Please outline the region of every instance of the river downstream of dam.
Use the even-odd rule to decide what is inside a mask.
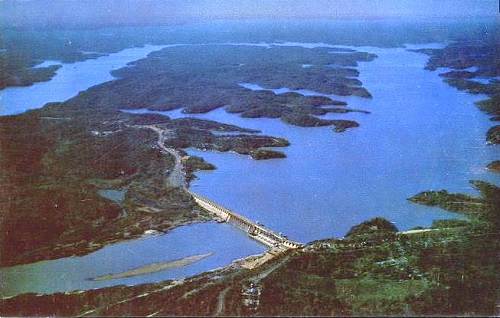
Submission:
[[[261,130],[263,134],[287,138],[292,145],[280,149],[288,158],[258,161],[239,154],[210,152],[188,149],[189,154],[200,156],[217,167],[215,171],[198,173],[198,178],[191,183],[191,190],[297,241],[304,242],[331,237],[341,237],[354,225],[376,216],[387,218],[403,231],[416,226],[429,226],[433,220],[458,216],[438,209],[414,205],[406,199],[421,191],[433,189],[446,189],[453,192],[477,194],[469,185],[469,180],[480,179],[499,184],[500,178],[485,169],[486,165],[498,157],[499,150],[485,144],[485,133],[491,125],[487,116],[479,111],[473,104],[485,96],[467,94],[448,86],[438,75],[440,71],[432,72],[424,69],[428,56],[402,48],[369,48],[354,49],[377,54],[375,61],[359,63],[359,79],[372,95],[373,99],[335,96],[337,100],[347,101],[350,108],[361,108],[372,113],[327,114],[321,118],[350,119],[360,122],[360,127],[336,134],[331,127],[303,128],[289,125],[276,119],[250,119],[227,113],[221,108],[207,113],[190,116]],[[113,244],[93,253],[80,257],[71,257],[0,269],[2,283],[0,296],[5,297],[27,292],[44,293],[98,288],[122,284],[129,285],[181,278],[224,266],[236,259],[263,252],[264,248],[227,224],[205,223],[179,227],[166,234]],[[152,263],[177,259],[205,253],[214,253],[198,262],[182,267],[140,276],[98,281],[88,279],[109,274],[123,272]],[[249,89],[277,89],[276,93],[287,92],[284,87],[260,87],[255,83],[246,83]],[[178,111],[163,112],[171,118],[188,116]]]

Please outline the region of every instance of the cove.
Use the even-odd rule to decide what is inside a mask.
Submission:
[[[56,61],[46,61],[34,67],[44,67],[52,65],[61,65],[56,74],[50,81],[36,83],[27,87],[9,87],[0,91],[0,116],[19,114],[31,109],[39,108],[49,102],[62,102],[74,96],[80,91],[85,90],[94,85],[115,79],[109,72],[124,67],[129,63],[145,57],[150,53],[168,46],[146,45],[147,46],[126,49],[119,52],[93,59],[72,63],[59,63]]]
[[[357,120],[362,126],[339,134],[334,133],[331,127],[303,128],[289,125],[275,119],[250,119],[227,113],[222,109],[192,116],[260,130],[265,134],[287,138],[292,145],[279,149],[287,154],[287,159],[256,161],[239,154],[210,152],[188,149],[189,154],[201,156],[218,167],[215,171],[198,173],[198,178],[191,183],[191,190],[212,200],[297,241],[304,242],[331,237],[342,237],[352,226],[375,216],[381,216],[393,221],[400,230],[430,225],[432,220],[459,217],[441,210],[412,204],[407,198],[423,190],[444,189],[454,192],[478,194],[469,186],[468,180],[479,179],[499,184],[500,178],[485,169],[486,164],[499,157],[498,147],[486,146],[485,133],[491,125],[489,118],[475,107],[474,102],[485,97],[461,92],[447,85],[438,74],[424,69],[428,56],[401,48],[382,49],[369,47],[353,49],[377,54],[378,59],[358,65],[359,77],[374,99],[335,96],[336,100],[348,101],[348,107],[364,109],[372,113],[327,114],[324,118]],[[226,265],[236,259],[264,251],[263,247],[227,224],[207,223],[179,227],[166,234],[113,244],[93,253],[80,257],[71,257],[0,269],[2,298],[28,292],[48,293],[99,288],[116,285],[132,285],[186,277]],[[207,253],[215,254],[187,266],[133,277],[96,281],[89,278],[124,272],[149,265]],[[264,88],[257,83],[247,83],[247,89],[267,89],[281,94],[287,87]],[[189,116],[178,111],[161,112],[174,118]],[[316,91],[298,91],[299,93],[316,95]],[[307,43],[310,48],[319,46]],[[135,110],[144,113],[151,111]]]
[[[382,49],[369,47],[355,49],[377,54],[378,58],[371,62],[361,63],[358,69],[364,86],[372,93],[373,99],[334,96],[338,100],[348,101],[350,107],[371,111],[370,115],[355,113],[341,114],[328,114],[323,118],[349,119],[358,121],[362,126],[337,135],[330,127],[308,128],[295,127],[274,119],[249,119],[226,113],[223,109],[193,116],[260,130],[265,134],[287,138],[292,146],[278,149],[287,155],[286,159],[255,161],[246,156],[230,153],[207,152],[191,149],[189,154],[201,156],[219,168],[215,171],[198,173],[199,179],[192,182],[192,190],[277,231],[285,233],[292,239],[303,242],[330,237],[341,237],[354,225],[373,217],[381,216],[393,221],[401,231],[417,226],[429,226],[433,220],[461,217],[443,210],[413,204],[406,199],[424,190],[445,189],[454,192],[478,194],[469,184],[469,180],[477,179],[499,184],[499,176],[485,170],[485,166],[500,155],[498,148],[486,145],[485,134],[491,125],[487,116],[478,110],[474,103],[486,96],[467,94],[447,85],[438,74],[424,69],[428,56],[401,48]],[[245,83],[244,87],[254,90],[263,88],[256,83]],[[289,90],[282,87],[265,89],[280,94]],[[187,116],[178,111],[166,113],[172,117]],[[303,91],[303,95],[314,95],[312,91]]]

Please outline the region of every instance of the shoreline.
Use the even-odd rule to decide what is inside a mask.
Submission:
[[[140,233],[142,234],[137,234],[135,233],[126,235],[132,235],[129,237],[123,237],[112,239],[110,241],[98,243],[94,242],[85,247],[80,249],[77,253],[77,255],[83,255],[91,253],[104,247],[112,243],[119,243],[124,241],[133,240],[139,238],[143,236],[145,232]],[[206,215],[202,215],[200,220],[188,220],[184,219],[177,222],[175,221],[171,223],[165,224],[164,222],[163,226],[167,225],[167,229],[165,233],[172,229],[174,229],[180,226],[187,225],[193,223],[197,223],[202,221],[206,221],[209,219]],[[162,226],[161,222],[158,226],[158,228],[154,227],[155,230],[160,229],[160,231]],[[56,252],[51,249],[50,251]],[[72,250],[68,249],[70,251]]]
[[[96,281],[100,281],[139,276],[166,270],[171,269],[187,266],[194,263],[202,260],[215,254],[214,252],[204,254],[194,255],[182,258],[164,262],[150,264],[120,273],[103,275],[92,278],[89,278],[89,280]]]

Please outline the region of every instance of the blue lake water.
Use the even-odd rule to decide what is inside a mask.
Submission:
[[[10,115],[22,113],[30,109],[35,109],[40,107],[49,102],[59,102],[64,101],[74,96],[80,91],[85,90],[94,85],[109,81],[114,78],[110,73],[110,71],[124,67],[130,62],[146,57],[150,52],[158,50],[165,46],[146,45],[146,46],[122,50],[122,51],[97,58],[73,63],[59,63],[56,61],[46,61],[35,66],[35,68],[46,67],[53,65],[61,65],[56,74],[50,81],[36,83],[27,87],[9,87],[0,91],[0,115]]]
[[[336,135],[330,127],[308,128],[295,127],[273,119],[249,119],[230,114],[221,109],[205,114],[194,116],[261,130],[265,134],[287,138],[292,146],[282,149],[288,156],[283,160],[255,161],[248,157],[232,153],[221,153],[190,150],[191,154],[201,156],[218,167],[215,171],[197,174],[201,177],[192,183],[192,190],[283,233],[296,240],[304,242],[327,237],[341,237],[354,225],[371,217],[380,216],[391,219],[402,231],[419,225],[428,226],[434,220],[458,216],[441,210],[412,204],[406,199],[421,191],[432,189],[446,189],[450,191],[477,194],[469,185],[469,180],[478,179],[498,183],[500,177],[484,169],[487,164],[499,156],[499,148],[485,145],[485,134],[492,122],[474,106],[474,102],[487,97],[460,92],[444,83],[437,73],[424,70],[427,56],[402,49],[358,48],[377,54],[378,58],[371,62],[361,63],[359,78],[373,95],[373,99],[332,96],[336,99],[348,101],[350,107],[371,111],[370,115],[356,113],[342,114],[329,114],[324,118],[353,119],[360,123],[361,127]],[[264,89],[257,84],[247,83],[240,85],[253,90]],[[286,88],[266,88],[279,94],[291,91]],[[296,90],[305,95],[321,95],[308,90]],[[178,112],[167,112],[172,117],[186,116]]]
[[[483,84],[489,84],[498,81],[500,81],[500,77],[496,76],[498,77],[477,77],[470,80]]]
[[[402,48],[381,49],[369,47],[356,49],[377,54],[379,58],[359,65],[360,79],[372,95],[373,99],[333,96],[337,100],[348,101],[349,107],[367,110],[372,113],[327,114],[324,118],[350,119],[358,121],[362,126],[340,134],[334,133],[331,127],[303,128],[289,125],[275,119],[250,119],[227,113],[222,109],[194,116],[261,130],[265,134],[287,138],[292,146],[279,149],[286,153],[287,159],[256,161],[247,156],[230,153],[207,152],[190,149],[189,153],[201,156],[218,167],[215,171],[198,173],[199,179],[192,182],[192,190],[294,239],[303,242],[330,237],[341,237],[354,225],[375,216],[382,216],[394,222],[402,230],[421,225],[428,226],[433,220],[458,216],[438,209],[412,204],[406,199],[423,190],[442,189],[457,192],[477,194],[468,184],[471,179],[485,180],[498,184],[500,177],[487,171],[484,166],[499,157],[499,148],[485,145],[485,134],[491,125],[489,118],[474,106],[474,102],[486,97],[459,91],[447,85],[438,74],[424,69],[428,57]],[[3,296],[31,291],[43,293],[94,288],[119,284],[135,284],[188,276],[229,264],[232,260],[263,251],[263,247],[251,240],[243,233],[225,224],[208,223],[181,227],[163,235],[111,245],[89,255],[42,262],[0,269]],[[216,253],[201,261],[185,267],[136,277],[96,282],[85,279],[110,273],[118,273],[155,262],[165,261],[208,252]],[[179,111],[164,112],[172,117],[187,117]],[[277,93],[287,92],[287,87],[266,88]],[[257,83],[246,83],[248,89],[264,89]],[[307,43],[302,46],[310,48],[330,45]],[[313,95],[318,94],[309,90],[300,90],[302,94]],[[297,43],[285,43],[280,46],[301,46]],[[261,43],[257,45],[272,48],[271,44]],[[39,94],[25,88],[31,94]]]
[[[122,203],[125,198],[125,194],[126,194],[124,190],[117,190],[109,189],[107,190],[99,190],[98,192],[101,196],[118,203]]]

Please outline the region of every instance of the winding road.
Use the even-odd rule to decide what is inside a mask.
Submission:
[[[165,140],[169,137],[165,134],[170,130],[165,130],[153,125],[148,125],[144,126],[139,126],[142,127],[151,129],[157,133],[159,137],[157,144],[160,149],[163,153],[167,153],[173,156],[175,160],[175,164],[169,174],[168,179],[169,183],[173,186],[178,187],[186,187],[186,180],[185,173],[181,161],[181,157],[179,153],[173,148],[169,148],[165,146]]]

